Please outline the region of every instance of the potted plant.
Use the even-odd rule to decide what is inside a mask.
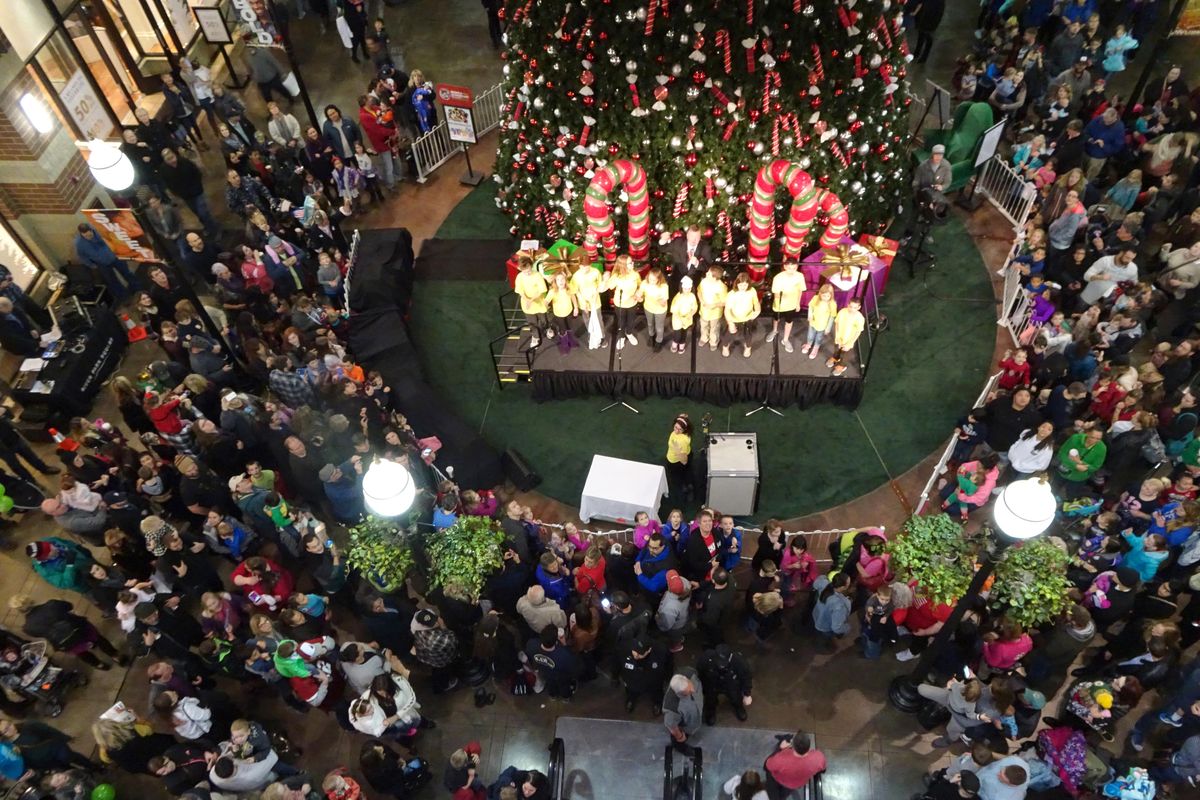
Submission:
[[[349,529],[350,541],[347,557],[349,567],[356,570],[381,592],[388,593],[398,590],[404,583],[415,563],[414,555],[406,534],[394,521],[367,514],[361,522]]]
[[[425,536],[425,548],[430,564],[429,589],[451,585],[461,587],[470,597],[473,602],[477,602],[487,577],[503,566],[503,553],[501,547],[504,536],[499,523],[492,518],[460,515],[453,525],[445,529]]]
[[[913,516],[906,522],[899,535],[888,543],[887,550],[891,555],[891,567],[903,580],[911,580],[923,587],[931,601],[938,603],[952,603],[965,592],[971,580],[974,562],[972,541],[966,537],[960,524],[943,513],[929,516]]]
[[[1002,608],[1008,617],[1026,627],[1037,625],[1057,618],[1069,604],[1068,592],[1071,586],[1066,577],[1068,555],[1050,540],[1034,540],[1009,548],[997,563],[990,598],[997,608]]]

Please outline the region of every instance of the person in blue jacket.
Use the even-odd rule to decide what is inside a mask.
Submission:
[[[725,514],[720,519],[718,549],[717,558],[721,566],[731,572],[740,562],[743,550],[743,534],[740,528],[735,527],[734,519],[731,515]]]
[[[1110,106],[1102,115],[1091,120],[1084,128],[1084,135],[1086,142],[1084,147],[1086,175],[1089,181],[1093,181],[1103,168],[1108,158],[1120,153],[1125,147],[1125,128],[1118,111]]]
[[[634,570],[639,584],[644,591],[656,596],[660,595],[666,590],[666,577],[668,571],[677,569],[676,557],[664,538],[659,532],[649,538],[645,547],[638,555],[634,565]]]
[[[14,783],[27,774],[26,766],[23,758],[15,746],[7,742],[0,741],[0,777]]]
[[[87,223],[82,223],[77,226],[77,234],[74,241],[74,247],[77,257],[83,265],[98,272],[115,298],[119,301],[128,297],[136,283],[136,279],[125,261],[118,258],[95,229]]]
[[[546,597],[557,603],[564,611],[569,610],[571,591],[570,572],[553,552],[547,551],[540,556],[538,566],[535,572],[537,582],[544,589]]]

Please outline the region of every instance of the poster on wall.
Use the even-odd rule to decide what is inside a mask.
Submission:
[[[1200,36],[1200,0],[1188,0],[1174,29],[1170,31],[1170,36]]]
[[[124,209],[85,209],[80,211],[118,258],[143,262],[160,261],[154,251],[149,237],[140,224],[132,211]]]
[[[97,95],[81,69],[75,72],[59,92],[60,99],[82,133],[88,138],[108,138],[115,129],[105,107]]]
[[[193,10],[203,38],[210,44],[231,44],[233,40],[227,27],[221,9],[217,8],[194,7]]]

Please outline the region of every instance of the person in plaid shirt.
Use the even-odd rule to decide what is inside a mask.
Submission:
[[[423,609],[413,617],[414,643],[413,652],[419,661],[433,668],[434,693],[440,693],[448,691],[458,686],[458,680],[453,675],[452,665],[457,661],[459,643],[456,635],[445,627],[445,623],[434,609]]]
[[[279,397],[285,406],[295,409],[305,406],[317,407],[317,403],[312,387],[304,377],[295,373],[288,368],[288,360],[284,357],[277,356],[271,360],[271,370],[268,380],[269,389]]]

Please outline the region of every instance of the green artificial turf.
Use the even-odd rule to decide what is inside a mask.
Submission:
[[[958,218],[934,232],[938,269],[910,280],[904,263],[894,268],[881,307],[890,324],[876,347],[863,402],[856,412],[828,405],[784,410],[784,419],[764,412],[743,418],[753,405],[707,406],[684,400],[650,399],[635,402],[640,415],[619,408],[600,414],[609,401],[605,396],[535,404],[528,384],[497,386],[486,343],[503,332],[495,298],[507,289],[500,263],[496,281],[430,281],[417,283],[413,312],[414,336],[430,381],[448,403],[496,447],[516,447],[545,479],[538,490],[565,503],[577,506],[593,453],[644,461],[661,462],[674,415],[686,411],[694,421],[711,412],[714,431],[757,431],[759,439],[761,488],[758,519],[798,517],[838,505],[873,489],[916,464],[945,441],[956,420],[976,397],[986,376],[995,336],[994,306],[986,267]],[[491,189],[485,185],[473,192],[447,219],[437,235],[443,238],[506,238],[508,222],[491,207]]]

